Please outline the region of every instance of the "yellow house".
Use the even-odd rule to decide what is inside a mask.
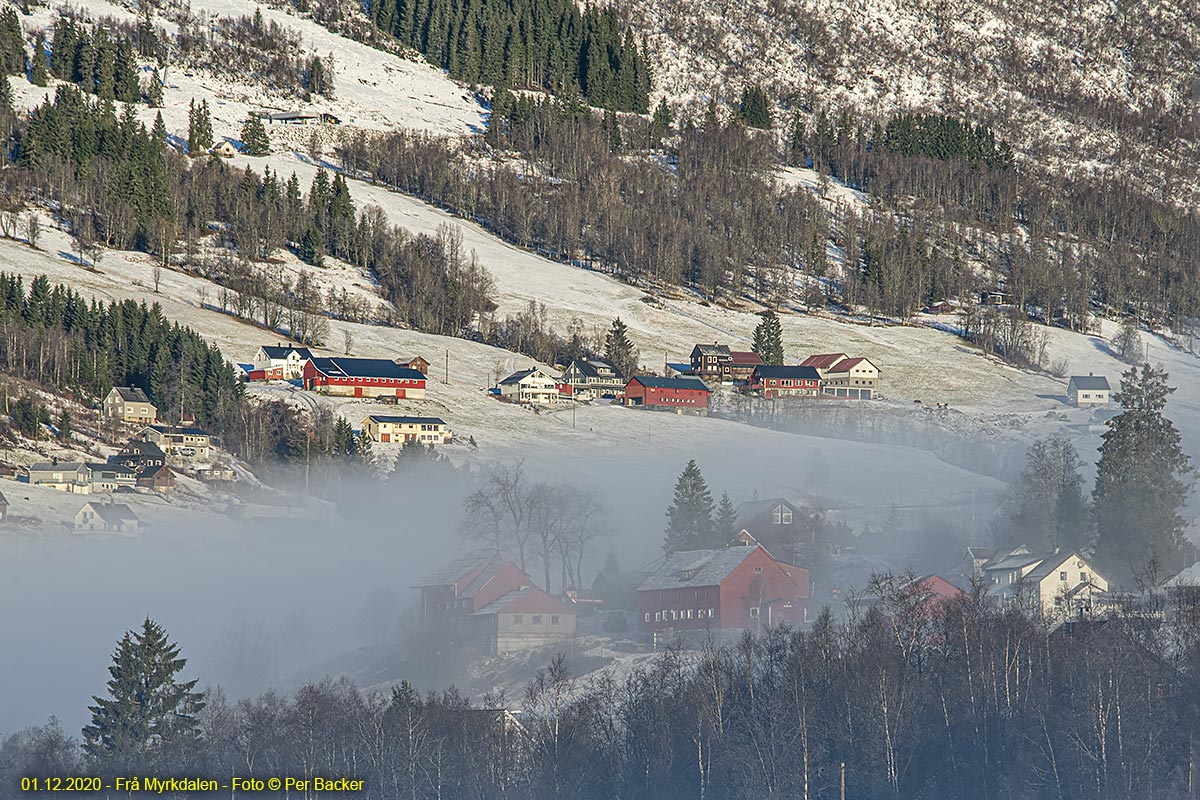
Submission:
[[[101,407],[103,420],[148,425],[155,423],[157,419],[157,409],[139,387],[114,387],[105,398]]]
[[[363,420],[362,432],[375,442],[388,443],[400,443],[414,441],[424,444],[441,445],[452,440],[453,436],[447,424],[440,418],[431,417],[372,415]]]

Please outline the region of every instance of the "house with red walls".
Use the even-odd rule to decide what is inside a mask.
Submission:
[[[379,397],[394,397],[400,399],[424,399],[426,395],[426,375],[412,368],[399,365],[388,359],[374,359],[339,357],[321,358],[313,357],[303,363],[303,387],[308,390],[330,395],[374,398]]]
[[[711,392],[703,381],[694,377],[663,378],[642,375],[631,378],[626,384],[624,394],[624,405],[656,410],[670,410],[679,413],[707,414],[708,403]]]

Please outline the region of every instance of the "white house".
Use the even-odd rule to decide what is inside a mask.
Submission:
[[[86,464],[79,462],[38,462],[29,467],[29,483],[72,493],[90,494],[92,490],[91,472]]]
[[[74,530],[79,531],[112,532],[138,532],[139,520],[135,513],[126,504],[92,502],[87,502],[74,516]]]
[[[1064,619],[1092,607],[1094,600],[1108,592],[1110,584],[1085,558],[1076,552],[1062,551],[1055,553],[1032,553],[1025,547],[1019,547],[1014,550],[1000,553],[982,566],[982,572],[990,583],[989,592],[1002,602],[1024,601],[1030,605],[1036,605],[1046,617]]]
[[[556,404],[559,399],[559,387],[555,378],[539,368],[534,368],[516,372],[501,381],[499,385],[501,398],[506,401],[516,403],[545,405]]]
[[[1106,377],[1090,374],[1086,376],[1072,376],[1069,380],[1067,391],[1067,395],[1072,404],[1078,407],[1084,407],[1102,405],[1108,405],[1111,398],[1111,390]]]
[[[304,363],[313,357],[308,348],[278,344],[276,346],[264,345],[259,348],[254,359],[254,366],[256,370],[262,370],[267,373],[264,377],[277,379],[292,380],[301,378],[303,374]]]

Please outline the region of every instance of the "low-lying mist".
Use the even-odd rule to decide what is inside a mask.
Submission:
[[[393,638],[415,612],[414,584],[450,559],[479,545],[462,537],[463,503],[479,478],[462,470],[440,468],[386,480],[342,480],[342,515],[334,522],[288,520],[249,524],[214,515],[211,527],[149,527],[136,536],[0,532],[0,735],[58,716],[68,732],[78,732],[93,694],[103,694],[113,646],[123,632],[150,616],[164,626],[189,660],[185,678],[198,678],[202,687],[219,685],[234,698],[292,684],[341,652]],[[716,501],[726,491],[735,503],[778,496],[816,503],[855,532],[869,526],[878,532],[886,516],[904,515],[904,537],[920,543],[927,520],[936,519],[960,541],[982,537],[1004,484],[942,463],[928,453],[906,448],[783,435],[770,451],[671,441],[658,452],[584,451],[567,461],[539,459],[536,447],[524,454],[523,467],[536,481],[563,481],[595,490],[604,505],[604,536],[587,557],[583,584],[588,585],[610,551],[626,570],[646,565],[660,554],[666,511],[676,479],[688,457],[696,457]],[[947,568],[960,553],[942,551],[929,569]],[[527,570],[540,583],[537,564]],[[511,464],[519,453],[496,461]],[[303,498],[302,485],[290,493]]]

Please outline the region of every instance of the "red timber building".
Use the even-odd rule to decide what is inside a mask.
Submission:
[[[760,544],[738,545],[727,548],[677,552],[666,555],[638,590],[639,629],[643,634],[713,631],[757,630],[779,624],[801,625],[807,621],[807,604],[810,594],[808,569],[775,560]]]
[[[304,363],[303,374],[303,385],[305,389],[331,395],[361,397],[395,397],[399,399],[424,399],[426,395],[426,375],[412,368],[398,365],[388,359],[375,359],[332,357],[328,358],[311,358]]]
[[[624,398],[625,405],[660,410],[673,410],[679,413],[689,413],[706,414],[711,391],[703,381],[694,377],[661,378],[650,376],[635,376],[628,381],[625,387]]]
[[[778,365],[760,365],[753,370],[747,387],[752,391],[759,392],[765,398],[772,399],[782,397],[818,397],[820,389],[820,375],[814,367]]]
[[[458,620],[464,620],[472,614],[511,592],[529,588],[533,585],[531,579],[513,561],[495,560],[468,557],[455,560],[417,586],[421,593],[423,621],[426,627],[440,627]]]

